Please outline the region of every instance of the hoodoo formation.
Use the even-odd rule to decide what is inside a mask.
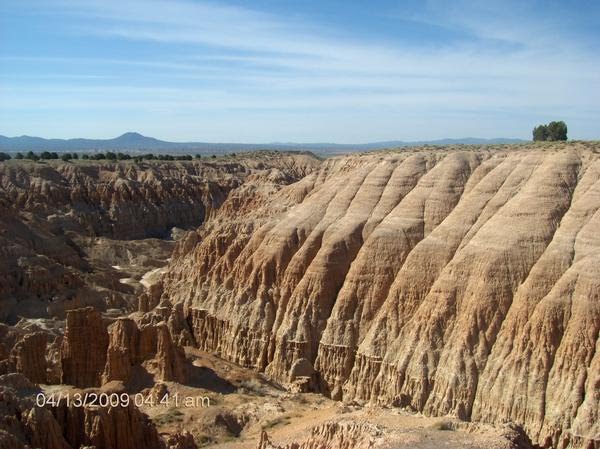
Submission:
[[[248,207],[234,213],[223,207],[212,222],[179,244],[163,281],[163,299],[182,304],[196,346],[231,361],[265,372],[272,379],[286,384],[295,361],[306,358],[315,369],[315,390],[337,399],[405,407],[431,415],[451,415],[461,419],[497,424],[510,421],[521,424],[534,443],[547,447],[596,447],[600,440],[600,338],[600,147],[591,143],[558,143],[533,146],[434,148],[369,153],[325,160],[320,169],[271,196],[263,207]]]

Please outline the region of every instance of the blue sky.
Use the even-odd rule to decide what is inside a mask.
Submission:
[[[213,2],[185,0],[146,1],[136,0],[45,1],[1,0],[0,5],[0,134],[67,138],[72,137],[109,138],[130,130],[173,141],[254,142],[329,142],[352,143],[388,140],[419,140],[452,137],[530,137],[533,125],[561,118],[569,124],[569,138],[600,139],[600,1],[352,1],[272,0]]]

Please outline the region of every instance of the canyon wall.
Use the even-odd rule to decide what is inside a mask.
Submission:
[[[65,310],[90,305],[102,311],[109,308],[130,310],[138,295],[135,287],[121,280],[142,274],[165,264],[173,248],[171,238],[172,228],[194,229],[215,213],[231,192],[262,177],[274,179],[280,185],[292,183],[313,171],[321,163],[313,155],[297,153],[259,152],[252,155],[184,162],[149,161],[137,163],[132,161],[114,162],[86,161],[69,162],[55,161],[37,162],[12,160],[0,163],[0,321],[16,324],[20,316],[33,318],[48,317],[64,318]]]
[[[533,441],[545,447],[597,447],[600,443],[599,411],[600,347],[600,145],[593,143],[559,143],[502,147],[430,148],[370,153],[326,160],[318,171],[248,207],[241,197],[237,208],[227,208],[227,199],[212,221],[177,246],[163,282],[162,298],[182,306],[195,345],[232,361],[267,373],[273,379],[286,384],[295,363],[304,358],[315,368],[318,390],[335,398],[400,406],[434,415],[452,415],[461,419],[497,423],[512,421],[522,426]]]

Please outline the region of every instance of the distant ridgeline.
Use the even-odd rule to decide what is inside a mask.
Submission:
[[[518,143],[524,141],[519,139],[507,139],[503,138],[493,139],[467,138],[408,142],[396,140],[356,144],[317,143],[267,143],[261,144],[239,143],[176,142],[164,141],[130,132],[113,139],[46,139],[38,137],[25,136],[13,137],[0,136],[0,151],[9,152],[21,152],[25,153],[29,151],[40,152],[46,151],[51,152],[113,152],[144,153],[154,152],[182,154],[197,153],[204,155],[216,155],[234,152],[265,150],[282,150],[289,151],[308,150],[323,154],[335,154],[376,149],[425,145],[476,144],[489,144]]]

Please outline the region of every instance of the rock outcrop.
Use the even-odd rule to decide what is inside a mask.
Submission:
[[[167,437],[166,443],[167,449],[197,449],[197,446],[192,435],[186,431],[181,432],[183,433],[172,434]]]
[[[47,364],[46,360],[47,336],[44,332],[35,332],[23,335],[18,341],[12,349],[10,354],[8,371],[22,374],[32,382],[43,384],[47,383]]]
[[[126,406],[107,407],[89,406],[77,407],[63,399],[55,406],[40,407],[36,404],[35,395],[40,392],[20,374],[0,376],[0,448],[15,449],[37,448],[42,449],[71,449],[87,447],[98,449],[167,449],[166,444],[146,415],[142,414],[132,403]],[[174,441],[182,440],[189,443],[189,438],[175,436],[171,437]],[[178,446],[189,448],[196,446]]]
[[[101,385],[101,376],[105,366],[109,340],[106,329],[107,325],[98,311],[90,307],[72,310],[67,313],[66,326],[61,351],[62,383],[84,388],[97,386]]]
[[[108,347],[106,364],[102,378],[103,383],[118,380],[126,383],[130,381],[133,369],[147,361],[149,366],[149,370],[153,372],[157,381],[174,381],[182,383],[186,381],[186,364],[185,355],[182,347],[173,343],[168,327],[164,322],[157,325],[149,324],[138,327],[137,323],[131,318],[121,318],[109,327],[110,342]]]
[[[65,401],[50,410],[61,429],[65,429],[68,443],[74,448],[90,446],[99,449],[136,449],[140,448],[157,449],[163,449],[167,446],[149,419],[143,414],[130,402],[128,406],[104,407],[79,407],[68,406]]]
[[[313,428],[310,436],[303,441],[299,442],[294,442],[283,445],[276,445],[271,442],[267,433],[263,431],[261,434],[257,449],[368,449],[380,447],[388,447],[387,443],[381,438],[382,432],[375,425],[364,423],[359,423],[352,421],[340,421],[336,422],[329,422]]]
[[[155,381],[171,381],[185,383],[187,376],[187,364],[183,347],[173,342],[168,326],[165,322],[143,324],[139,325],[134,319],[127,317],[118,318],[111,324],[105,321],[97,310],[90,308],[72,310],[67,312],[66,328],[60,351],[61,365],[61,383],[75,386],[80,388],[97,387],[112,381],[120,381],[126,383],[139,381],[140,369],[152,375]]]
[[[325,161],[320,170],[273,194],[260,207],[239,207],[240,215],[227,214],[226,204],[195,236],[179,244],[164,280],[162,298],[182,305],[196,346],[240,364],[260,370],[282,383],[288,382],[299,359],[306,359],[315,369],[320,391],[338,399],[374,402],[406,407],[434,415],[453,415],[461,419],[497,423],[513,421],[522,426],[535,444],[557,447],[588,447],[600,444],[598,395],[600,327],[600,148],[594,143],[561,143],[540,145],[423,149],[355,155]]]

